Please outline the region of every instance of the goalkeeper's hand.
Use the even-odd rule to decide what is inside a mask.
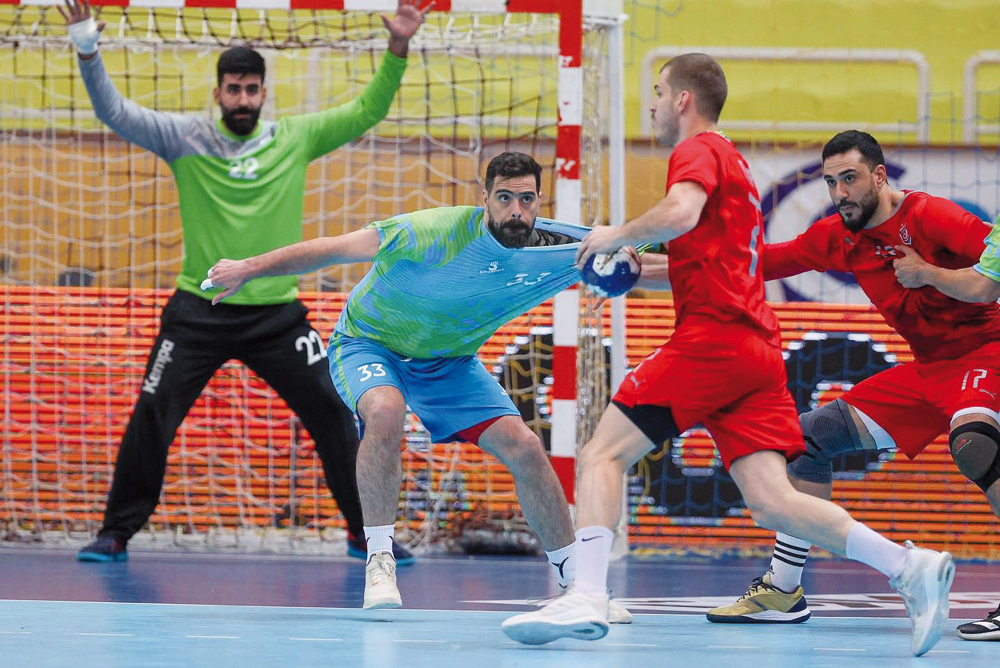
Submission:
[[[66,21],[69,35],[77,49],[78,53],[86,59],[91,57],[97,52],[97,44],[101,33],[106,26],[106,22],[102,21],[98,23],[92,17],[88,0],[72,0],[65,0],[66,10],[61,7],[57,7]]]
[[[434,1],[429,2],[421,9],[422,0],[399,0],[396,14],[392,18],[382,12],[381,18],[390,35],[389,50],[395,55],[401,58],[406,58],[410,39],[424,22],[426,14],[434,7]]]

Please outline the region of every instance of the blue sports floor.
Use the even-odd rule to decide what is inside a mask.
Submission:
[[[468,668],[505,667],[548,667],[739,666],[746,661],[755,666],[996,666],[1000,660],[1000,642],[965,642],[949,632],[927,656],[913,659],[909,650],[909,625],[899,600],[879,574],[847,561],[812,560],[803,583],[815,616],[803,625],[710,625],[702,613],[739,595],[767,561],[677,559],[652,561],[632,557],[612,565],[611,582],[617,597],[636,614],[632,626],[615,626],[604,640],[591,643],[566,640],[535,648],[511,643],[499,630],[500,621],[514,612],[531,609],[530,600],[555,593],[543,558],[425,556],[398,572],[404,610],[362,612],[363,561],[341,557],[246,555],[132,551],[130,562],[114,564],[78,563],[72,551],[30,548],[2,548],[0,556],[0,666],[240,666],[328,666]],[[986,615],[1000,600],[995,564],[959,563],[952,598],[952,625]]]

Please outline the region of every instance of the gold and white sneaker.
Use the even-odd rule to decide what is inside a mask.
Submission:
[[[385,552],[380,552],[373,555],[369,560],[366,566],[366,579],[363,609],[377,609],[402,607],[401,597],[396,584],[396,563],[391,553]]]
[[[809,619],[811,614],[801,585],[792,593],[785,592],[771,584],[769,572],[762,577],[754,579],[746,593],[733,603],[710,610],[707,614],[708,621],[715,623],[801,623]]]
[[[596,640],[604,637],[608,631],[608,606],[609,596],[606,592],[600,593],[583,593],[570,586],[566,593],[556,598],[538,610],[509,618],[502,623],[501,628],[504,633],[513,640],[526,644],[539,645],[554,641],[559,638],[573,638],[581,640]]]
[[[949,594],[955,571],[954,561],[950,553],[918,548],[909,540],[904,545],[908,550],[903,574],[889,581],[891,586],[901,595],[912,624],[911,650],[915,656],[920,656],[930,650],[942,635],[949,616]]]

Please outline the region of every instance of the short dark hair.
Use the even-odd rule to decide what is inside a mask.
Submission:
[[[660,70],[669,68],[668,83],[674,95],[684,90],[694,93],[697,111],[710,122],[717,122],[727,98],[728,88],[724,72],[720,64],[711,56],[701,53],[690,53],[678,56],[668,61]]]
[[[491,192],[497,176],[507,178],[521,176],[534,175],[536,190],[540,190],[542,168],[532,156],[518,152],[504,152],[493,158],[488,165],[486,172],[485,183],[486,191]]]
[[[863,162],[873,171],[877,166],[885,164],[882,148],[874,137],[866,132],[855,130],[849,130],[837,134],[827,142],[822,151],[822,158],[824,162],[829,156],[844,154],[856,148],[861,154]]]
[[[222,86],[224,74],[249,75],[259,75],[263,83],[265,72],[265,62],[262,56],[251,48],[243,46],[236,46],[228,49],[219,56],[217,67],[217,77],[218,85]]]

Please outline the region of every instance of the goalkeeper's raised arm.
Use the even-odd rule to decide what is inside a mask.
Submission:
[[[67,23],[68,33],[78,52],[81,73],[97,118],[123,138],[151,151],[169,163],[192,154],[200,154],[205,142],[194,116],[158,112],[144,107],[123,97],[112,82],[99,55],[98,43],[106,22],[95,22],[87,0],[66,0],[66,9],[58,8]],[[389,33],[388,49],[372,79],[360,95],[346,103],[319,113],[292,117],[288,120],[296,126],[294,132],[304,148],[302,157],[311,161],[354,139],[375,125],[385,117],[405,72],[409,41],[423,23],[426,12],[433,8],[433,1],[421,10],[415,0],[400,0],[396,13],[392,18],[382,13],[381,18]],[[219,106],[224,127],[240,140],[250,139],[259,128],[258,120],[267,92],[264,82],[264,60],[248,47],[235,46],[221,54],[218,67],[218,86],[213,92],[214,100]]]

